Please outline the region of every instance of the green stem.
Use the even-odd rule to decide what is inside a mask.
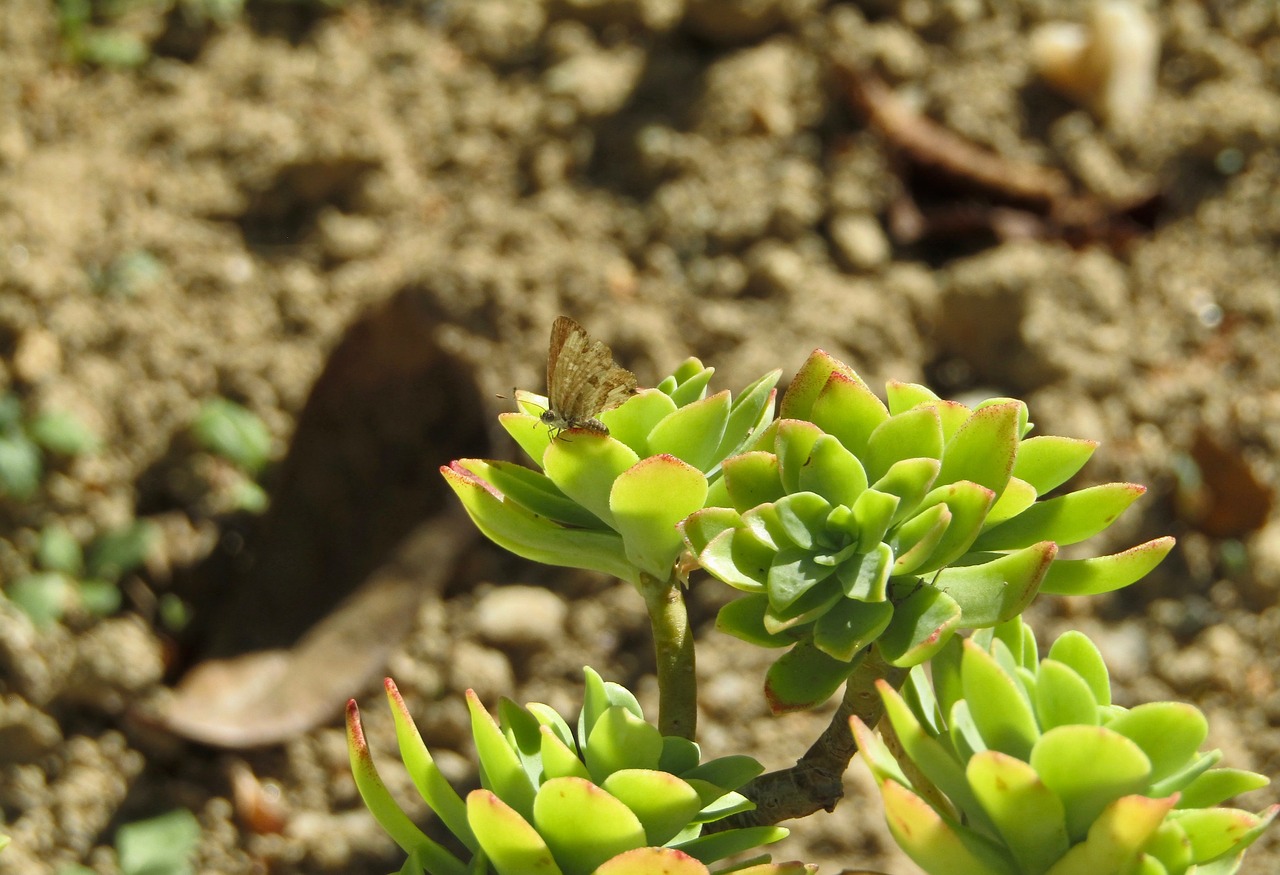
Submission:
[[[644,598],[650,619],[654,643],[657,677],[659,688],[659,728],[662,734],[694,740],[697,715],[697,688],[694,647],[682,588],[674,575],[664,582],[642,572],[639,590]]]

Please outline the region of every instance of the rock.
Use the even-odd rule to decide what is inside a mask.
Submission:
[[[526,586],[507,586],[493,589],[479,600],[474,609],[475,627],[480,638],[486,642],[501,647],[544,647],[564,638],[564,621],[567,609],[564,603],[556,594],[542,588]]]

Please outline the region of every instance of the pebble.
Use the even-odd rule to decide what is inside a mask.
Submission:
[[[563,638],[567,608],[558,595],[545,589],[527,586],[504,586],[492,590],[481,598],[474,607],[475,627],[482,641],[501,647],[545,647]]]
[[[846,213],[833,218],[830,228],[831,237],[839,256],[854,269],[869,270],[885,265],[891,257],[891,247],[880,223],[873,215],[862,213]]]
[[[13,355],[13,371],[18,378],[30,384],[37,384],[55,375],[61,370],[62,360],[62,351],[58,340],[51,332],[38,328],[30,328],[23,332],[17,341]]]

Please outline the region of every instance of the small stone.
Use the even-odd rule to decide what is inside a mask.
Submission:
[[[0,761],[7,763],[17,763],[32,762],[50,751],[62,741],[62,734],[56,721],[48,715],[32,707],[18,696],[7,696],[0,700]]]
[[[831,222],[831,236],[839,256],[852,268],[863,270],[875,269],[887,263],[891,255],[891,247],[882,227],[873,215],[861,213],[846,213],[838,216]]]
[[[38,328],[25,330],[17,341],[13,358],[13,369],[16,376],[27,383],[34,384],[42,382],[60,371],[62,362],[62,352],[58,340],[51,332]]]
[[[543,647],[563,638],[564,632],[563,626],[567,610],[565,604],[556,594],[542,588],[526,586],[504,586],[492,590],[480,599],[474,609],[476,628],[481,639],[496,646],[515,647]]]
[[[500,696],[513,694],[515,687],[514,673],[510,662],[501,651],[464,641],[455,646],[451,667],[451,685],[456,689],[472,689],[484,702],[496,702]]]

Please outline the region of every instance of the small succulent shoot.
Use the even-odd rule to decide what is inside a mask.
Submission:
[[[46,470],[45,455],[72,457],[95,451],[99,444],[98,438],[78,417],[64,411],[51,411],[31,417],[26,416],[20,399],[11,392],[0,397],[0,497],[21,501],[30,500],[38,491]]]
[[[392,680],[386,682],[402,761],[423,800],[471,857],[466,861],[422,833],[389,794],[373,762],[354,700],[347,707],[347,730],[351,765],[360,794],[372,814],[409,857],[403,872],[418,875],[524,875],[535,872],[554,875],[615,875],[659,871],[645,866],[659,860],[676,873],[706,873],[707,865],[782,839],[788,830],[772,825],[703,834],[703,826],[753,807],[736,789],[763,771],[751,757],[731,756],[700,763],[699,746],[681,737],[665,736],[647,722],[633,694],[587,668],[584,705],[574,727],[547,706],[534,702],[523,708],[504,698],[495,721],[470,690],[467,697],[482,786],[463,798],[447,783],[434,762]],[[814,871],[798,864],[766,865],[768,857],[745,871],[765,875]]]
[[[710,485],[706,506],[679,524],[693,562],[743,594],[720,611],[718,628],[762,647],[791,647],[769,670],[765,693],[775,713],[812,708],[827,700],[856,668],[867,647],[874,644],[890,666],[913,667],[935,655],[959,629],[989,628],[1019,615],[1039,592],[1066,594],[1102,593],[1129,585],[1150,571],[1171,550],[1173,538],[1159,538],[1116,555],[1074,560],[1056,559],[1059,547],[1084,540],[1109,526],[1145,489],[1132,483],[1105,484],[1045,499],[1084,466],[1097,444],[1063,437],[1033,437],[1025,403],[996,397],[972,408],[940,398],[924,386],[891,381],[883,403],[849,367],[820,350],[810,356],[782,398],[780,416],[745,451],[723,461],[723,476]]]
[[[1256,814],[1219,805],[1269,782],[1262,774],[1216,767],[1220,751],[1198,752],[1209,732],[1205,716],[1193,706],[1172,702],[1149,703],[1127,709],[1112,703],[1108,673],[1099,651],[1081,632],[1066,632],[1039,660],[1033,631],[1016,618],[963,641],[954,635],[932,659],[930,674],[913,667],[901,693],[882,683],[880,688],[897,753],[856,717],[850,721],[857,743],[881,790],[890,831],[913,860],[931,875],[964,871],[978,875],[1174,875],[1236,872],[1245,850],[1280,811],[1278,804]]]
[[[771,419],[775,385],[780,373],[766,374],[733,399],[728,391],[706,394],[713,370],[690,358],[656,388],[642,390],[621,405],[599,415],[609,434],[577,429],[555,438],[540,418],[547,398],[522,391],[517,393],[518,412],[501,414],[500,423],[542,470],[537,471],[507,462],[462,458],[441,470],[480,530],[498,545],[526,558],[548,564],[599,571],[639,585],[642,574],[661,581],[671,579],[684,545],[675,525],[704,504],[711,483],[720,477],[722,462],[753,441]]]
[[[224,398],[213,398],[204,403],[191,425],[192,434],[197,444],[206,451],[229,461],[250,475],[257,475],[271,458],[271,435],[265,423],[255,414],[241,405]]]

